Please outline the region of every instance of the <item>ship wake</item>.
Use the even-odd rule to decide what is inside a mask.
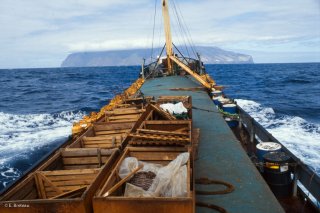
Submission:
[[[266,107],[254,101],[250,100],[236,99],[238,105],[251,115],[254,119],[264,127],[276,138],[294,154],[302,161],[315,171],[320,176],[320,148],[319,144],[320,138],[320,125],[309,122],[300,117],[279,114],[274,112],[273,108]]]
[[[84,113],[80,111],[78,112],[64,112],[52,114],[35,114],[19,115],[0,112],[0,187],[0,191],[10,183],[22,175],[24,171],[29,168],[43,156],[51,150],[60,145],[67,139],[71,132],[72,123],[79,120],[83,117]]]

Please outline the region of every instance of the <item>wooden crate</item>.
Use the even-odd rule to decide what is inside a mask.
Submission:
[[[111,123],[94,123],[93,127],[94,131],[94,136],[111,136],[109,135],[115,136],[119,136],[129,132],[135,123],[136,122],[122,122],[118,123],[115,122]]]
[[[118,150],[109,151],[108,157],[103,150],[100,157],[105,162],[101,167],[95,168],[85,168],[94,163],[98,162],[98,160],[93,162],[92,156],[94,155],[94,150],[68,150],[61,150],[37,171],[33,173],[5,194],[0,200],[0,213],[23,212],[31,213],[38,212],[92,212],[92,198],[100,183],[106,181],[119,154]],[[72,160],[70,161],[64,161],[68,158],[82,159],[83,155],[87,164],[86,166],[82,161],[80,169],[75,169],[80,165]],[[67,165],[76,168],[70,169],[62,169]],[[84,155],[86,151],[88,155]],[[13,207],[18,205],[21,207]],[[98,153],[97,148],[95,153]]]
[[[181,153],[189,150],[186,148],[171,148],[165,147],[161,148],[149,147],[127,147],[121,157],[115,168],[113,170],[107,181],[100,186],[93,199],[93,207],[95,213],[102,213],[108,211],[108,213],[116,213],[120,212],[133,213],[139,212],[140,213],[176,213],[178,212],[191,213],[195,212],[195,203],[194,184],[192,172],[193,171],[192,167],[191,158],[189,160],[187,165],[188,175],[187,179],[188,187],[188,193],[187,197],[179,198],[160,197],[146,198],[140,198],[124,197],[123,194],[124,184],[109,196],[103,197],[104,194],[120,181],[118,174],[119,168],[123,160],[127,157],[135,157],[139,160],[146,162],[155,163],[166,165],[177,157]]]
[[[159,96],[156,102],[158,106],[165,103],[175,103],[182,102],[185,108],[187,109],[188,113],[187,112],[189,119],[192,119],[192,100],[191,96]]]
[[[118,149],[110,149],[90,148],[66,148],[64,149],[60,149],[60,152],[56,154],[53,158],[48,161],[49,165],[45,168],[40,170],[58,170],[79,169],[84,169],[99,168],[108,162],[112,156],[114,152],[118,152]]]
[[[111,111],[106,111],[105,114],[103,122],[120,122],[125,121],[123,122],[133,121],[137,121],[142,113],[146,110],[142,109],[139,109],[135,107],[131,107],[127,108],[116,108]]]
[[[104,149],[119,148],[121,147],[123,141],[134,125],[136,123],[131,121],[127,121],[125,122],[106,122],[94,123],[92,127],[92,131],[89,131],[88,134],[84,134],[68,147],[73,148],[100,148]]]
[[[168,145],[187,146],[191,145],[191,141],[192,139],[191,135],[192,129],[192,120],[148,120],[141,123],[141,124],[135,131],[130,133],[129,136],[131,139],[129,142],[130,145],[135,146],[139,146],[154,145],[159,146],[164,145]]]
[[[144,96],[146,97],[141,98],[143,97],[133,98],[128,98],[124,100],[125,105],[126,104],[135,105],[135,106],[143,108],[145,105],[153,101],[154,99],[154,97],[152,96]]]

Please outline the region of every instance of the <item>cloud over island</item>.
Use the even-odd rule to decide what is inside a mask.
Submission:
[[[155,1],[145,0],[91,0],[61,0],[49,1],[35,0],[31,1],[15,0],[2,0],[0,8],[0,48],[0,68],[33,67],[54,67],[59,66],[62,60],[70,53],[78,51],[87,51],[134,48],[146,48],[151,46],[154,10]],[[234,0],[227,1],[207,0],[190,1],[174,0],[177,10],[181,11],[183,20],[187,24],[194,43],[198,45],[218,46],[230,50],[238,50],[253,55],[256,62],[277,62],[275,56],[282,55],[282,62],[320,61],[320,3],[316,0],[286,0],[278,1],[246,0],[242,1]],[[154,46],[163,46],[160,0],[157,0],[158,6],[156,20]],[[179,34],[179,28],[173,12],[171,10],[173,21],[173,38],[176,43],[184,43]],[[294,53],[296,57],[292,57],[289,53]]]

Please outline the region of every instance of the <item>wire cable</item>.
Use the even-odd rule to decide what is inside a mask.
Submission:
[[[154,44],[155,29],[155,25],[157,12],[157,0],[155,0],[154,11],[154,15],[153,26],[152,41],[151,56],[151,62],[153,58]]]

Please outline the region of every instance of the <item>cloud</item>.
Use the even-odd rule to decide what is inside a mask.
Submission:
[[[0,11],[0,46],[2,50],[0,54],[0,67],[38,67],[59,66],[62,60],[71,52],[82,51],[134,48],[139,47],[145,48],[151,46],[152,40],[154,1],[146,0],[90,0],[63,0],[49,1],[35,0],[31,1],[15,0],[2,0]],[[181,13],[180,22],[185,22],[189,28],[183,34],[175,15],[174,10],[171,10],[173,39],[176,44],[189,43],[183,35],[189,30],[194,44],[218,46],[229,49],[240,49],[254,51],[287,52],[294,51],[319,52],[320,44],[319,38],[320,34],[319,24],[320,16],[320,6],[318,1],[312,0],[286,0],[278,1],[246,0],[242,1],[234,0],[224,1],[202,0],[194,1],[170,0],[171,5],[175,4],[177,11]],[[162,46],[164,42],[163,35],[161,11],[158,6],[154,42],[154,46]],[[157,0],[159,7],[161,0]],[[267,57],[265,62],[269,62]]]

